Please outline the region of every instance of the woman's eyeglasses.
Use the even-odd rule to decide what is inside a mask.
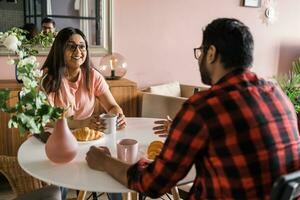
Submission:
[[[67,43],[66,48],[71,51],[74,52],[75,52],[78,47],[81,52],[86,52],[86,46],[83,44],[78,44],[78,45],[74,43]]]

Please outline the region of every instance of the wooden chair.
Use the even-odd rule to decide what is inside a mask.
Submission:
[[[283,175],[277,179],[273,185],[271,192],[271,200],[289,200],[296,199],[300,197],[300,171],[296,171],[285,175]]]
[[[16,157],[12,156],[0,155],[0,173],[1,173],[5,176],[9,183],[15,195],[18,196],[34,191],[50,184],[48,184],[31,176],[28,174],[20,167]],[[84,191],[80,191],[78,196],[75,200],[82,200],[85,198],[86,194]]]
[[[21,168],[18,163],[17,158],[14,156],[10,156],[0,155],[0,173],[1,173],[5,176],[9,183],[15,195],[18,196],[35,190],[41,188],[47,184],[33,177],[28,174],[23,170]]]

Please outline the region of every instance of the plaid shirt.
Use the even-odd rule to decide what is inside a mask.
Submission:
[[[206,91],[199,92],[187,100],[173,121],[168,138],[160,155],[151,163],[147,163],[141,160],[130,168],[127,173],[129,188],[139,191],[148,196],[157,197],[165,193],[187,174],[194,163],[197,174],[193,182],[193,186],[190,191],[188,199],[269,199],[272,183],[282,174],[300,169],[300,143],[297,126],[297,120],[293,106],[283,92],[271,83],[258,78],[255,74],[249,71],[236,70],[222,78],[219,82]]]

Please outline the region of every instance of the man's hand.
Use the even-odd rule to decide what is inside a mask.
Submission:
[[[107,147],[100,146],[100,147],[91,146],[89,150],[86,155],[86,160],[89,167],[95,170],[101,171],[105,171],[121,183],[127,187],[128,187],[127,172],[130,166],[130,164],[124,162],[118,159],[111,157],[109,150]]]
[[[107,147],[101,146],[99,147],[91,146],[89,150],[86,155],[86,160],[89,167],[95,170],[101,171],[105,171],[105,164],[106,158],[111,156],[109,149]]]
[[[172,121],[172,119],[168,116],[165,118],[167,119],[161,120],[156,121],[153,123],[158,125],[153,128],[155,134],[157,134],[161,137],[167,137],[168,133],[169,132]]]

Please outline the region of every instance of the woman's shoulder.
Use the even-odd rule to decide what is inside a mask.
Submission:
[[[101,94],[108,90],[109,87],[108,86],[105,80],[105,79],[98,70],[92,67],[91,67],[89,71],[90,75],[90,80],[91,82],[92,88],[95,88],[93,89],[99,93],[95,96],[100,96],[100,94]]]
[[[93,81],[99,82],[97,81],[103,82],[105,79],[99,71],[93,67],[91,67],[89,71],[90,79]]]
[[[90,73],[92,74],[101,75],[99,71],[93,67],[88,68],[90,69]]]

